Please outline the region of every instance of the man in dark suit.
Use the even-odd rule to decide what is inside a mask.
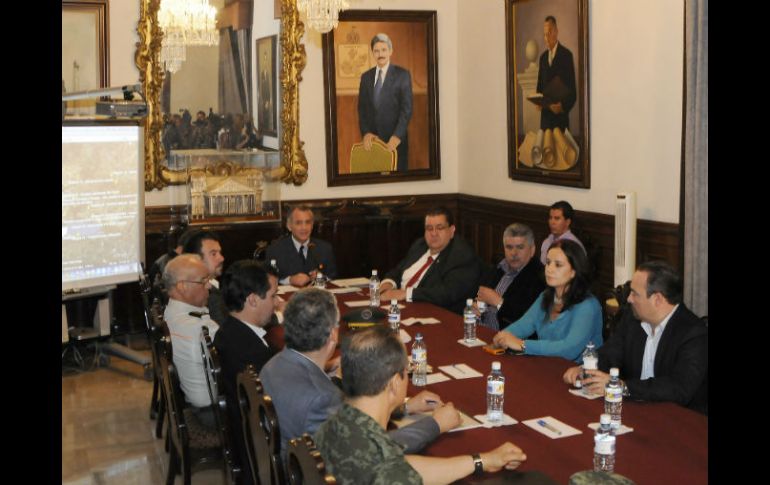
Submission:
[[[291,234],[274,241],[266,250],[266,261],[275,260],[279,271],[279,284],[291,284],[296,287],[304,287],[313,281],[318,270],[329,279],[336,278],[337,273],[336,261],[331,244],[318,238],[310,238],[313,228],[314,216],[312,211],[308,206],[298,205],[290,209],[287,220],[287,228]]]
[[[548,129],[559,128],[563,131],[569,126],[569,113],[576,101],[576,90],[574,62],[572,53],[558,41],[558,30],[556,20],[553,16],[547,16],[544,23],[544,36],[547,49],[541,55],[539,59],[539,67],[537,85],[536,89],[538,93],[543,93],[546,97],[559,98],[557,102],[542,107],[538,105],[538,109],[541,110],[541,123],[540,128],[544,130]],[[561,87],[555,89],[556,84]],[[558,96],[553,95],[558,91]]]
[[[228,312],[224,304],[218,279],[222,275],[224,259],[219,237],[215,232],[201,230],[195,232],[185,240],[183,247],[183,253],[199,254],[209,271],[210,281],[210,288],[208,304],[211,318],[220,324],[227,318]]]
[[[534,233],[528,226],[515,222],[506,228],[503,235],[503,244],[505,256],[492,271],[487,272],[478,291],[478,301],[488,304],[486,311],[482,315],[482,324],[496,330],[500,329],[519,319],[529,308],[545,288],[544,277],[544,267],[538,259],[533,257],[535,253]]]
[[[286,347],[263,367],[260,377],[266,392],[272,398],[278,416],[281,436],[281,449],[284,454],[289,440],[305,433],[314,433],[320,424],[339,410],[343,402],[343,392],[327,373],[339,369],[339,358],[331,359],[337,346],[339,313],[335,299],[330,292],[314,288],[308,288],[296,293],[288,302],[285,310],[284,333]],[[460,424],[460,416],[451,404],[443,405],[438,395],[429,391],[423,391],[407,401],[406,410],[412,414],[434,410],[433,418],[421,419],[412,424],[389,433],[394,440],[404,445],[409,452],[418,451],[443,432]]]
[[[407,128],[412,115],[412,85],[410,73],[406,69],[389,63],[393,48],[390,38],[385,33],[379,33],[372,38],[370,45],[377,65],[363,74],[360,82],[358,104],[359,124],[365,150],[370,150],[374,139],[378,138],[387,145],[390,151],[397,151],[397,171],[408,171],[408,147]]]
[[[266,332],[263,328],[270,322],[273,315],[275,297],[277,290],[277,278],[266,271],[259,263],[251,260],[241,260],[232,264],[222,277],[222,295],[229,314],[221,324],[213,343],[220,355],[225,394],[227,401],[228,422],[232,433],[235,458],[244,469],[245,484],[249,482],[248,461],[242,433],[238,432],[241,428],[241,416],[237,398],[237,375],[251,363],[259,373],[264,364],[274,355],[265,338]]]
[[[682,281],[678,274],[665,262],[647,262],[638,267],[631,280],[631,289],[628,299],[633,314],[626,312],[612,336],[599,350],[599,370],[586,371],[592,376],[583,381],[582,385],[593,393],[602,394],[610,376],[606,372],[612,367],[619,368],[625,399],[645,401],[670,401],[707,414],[708,410],[707,402],[708,330],[704,323],[682,304]],[[580,367],[574,367],[567,370],[564,375],[565,382],[573,384],[580,378]]]
[[[425,218],[425,236],[414,242],[408,251],[406,257],[394,268],[386,274],[381,286],[381,297],[384,302],[393,299],[410,301],[426,301],[445,308],[456,313],[462,313],[466,299],[475,297],[481,273],[482,263],[471,246],[460,237],[455,237],[455,228],[452,213],[442,206],[429,211]]]

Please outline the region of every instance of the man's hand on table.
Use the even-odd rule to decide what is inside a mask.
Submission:
[[[493,450],[480,454],[482,461],[484,472],[496,472],[503,468],[510,470],[517,468],[521,463],[527,459],[526,454],[517,446],[510,442],[506,442]]]

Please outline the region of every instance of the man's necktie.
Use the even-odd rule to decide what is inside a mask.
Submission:
[[[375,105],[378,105],[378,103],[382,87],[383,82],[382,77],[382,70],[378,70],[377,80],[376,81],[374,89],[374,101]]]
[[[303,244],[299,249],[299,255],[303,264],[304,265],[306,261],[305,248],[305,247]]]
[[[418,282],[420,277],[431,264],[433,260],[432,256],[429,256],[426,262],[412,277],[406,284],[405,288],[414,286]]]

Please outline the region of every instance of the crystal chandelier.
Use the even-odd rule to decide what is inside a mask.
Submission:
[[[326,33],[338,26],[338,15],[341,10],[347,9],[349,5],[347,0],[297,0],[297,7],[299,11],[304,11],[306,18],[306,22],[309,27],[321,33]]]
[[[165,69],[173,73],[178,71],[181,67],[182,62],[186,60],[186,46],[207,46],[218,45],[219,35],[216,26],[216,8],[208,4],[208,0],[162,0],[158,14],[158,21],[163,33],[160,60],[164,63]]]

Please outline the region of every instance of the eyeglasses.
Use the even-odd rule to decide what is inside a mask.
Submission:
[[[212,277],[206,277],[199,281],[193,280],[180,280],[177,282],[186,283],[191,283],[203,285],[209,284],[212,279]]]
[[[441,224],[434,226],[426,225],[425,228],[425,232],[433,232],[434,230],[438,231],[442,231],[447,229],[450,226],[446,224]]]

